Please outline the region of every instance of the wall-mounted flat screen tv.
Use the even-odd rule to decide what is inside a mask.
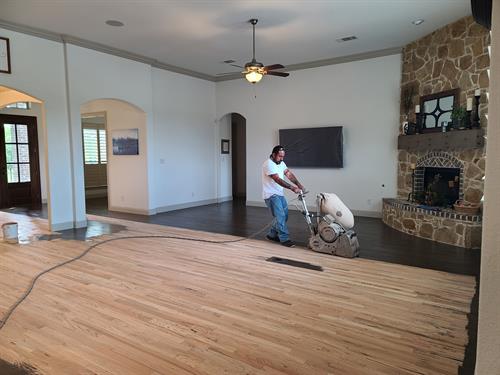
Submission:
[[[335,126],[331,127],[304,128],[292,129],[279,129],[279,142],[285,149],[286,154],[285,159],[286,166],[295,167],[326,168],[343,168],[343,143],[342,126]]]

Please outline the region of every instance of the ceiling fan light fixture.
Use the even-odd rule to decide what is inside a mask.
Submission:
[[[263,76],[263,74],[255,70],[253,70],[245,74],[245,77],[247,81],[254,84],[254,83],[258,83],[262,78]]]

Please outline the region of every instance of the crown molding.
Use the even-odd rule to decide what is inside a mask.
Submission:
[[[175,66],[160,62],[159,61],[148,57],[94,42],[68,35],[60,34],[44,30],[18,24],[17,24],[0,19],[0,27],[9,30],[57,42],[75,45],[100,52],[135,61],[147,64],[153,67],[210,81],[215,81],[215,77],[210,75]]]
[[[208,81],[215,82],[215,77],[210,75],[194,71],[176,66],[175,66],[158,61],[159,60],[154,60],[152,64],[151,64],[153,67],[173,72],[190,76],[197,78],[203,79]]]
[[[147,64],[155,68],[177,73],[209,81],[216,82],[241,79],[242,75],[238,72],[223,76],[214,76],[168,64],[159,61],[148,57],[83,39],[68,35],[59,34],[45,30],[40,29],[14,23],[0,19],[0,27],[9,30],[57,42],[75,45],[127,59]],[[401,53],[403,47],[397,47],[372,51],[356,54],[290,65],[286,66],[287,71],[301,70],[362,60],[392,55]]]
[[[391,48],[384,49],[365,52],[357,54],[326,59],[303,63],[288,65],[286,68],[287,71],[302,70],[306,69],[339,64],[351,62],[392,55],[399,54],[402,52],[402,47],[397,47]]]
[[[288,65],[284,68],[287,72],[291,71],[308,69],[351,62],[386,56],[398,54],[402,53],[402,47],[394,47],[396,48],[391,48],[372,51],[356,54],[308,62],[296,64]],[[234,74],[226,75],[222,77],[215,77],[215,81],[218,82],[238,79],[242,77],[241,73],[236,73]]]
[[[21,33],[26,34],[45,39],[58,42],[63,42],[62,36],[56,33],[27,26],[22,25],[10,22],[0,19],[0,27],[9,30]]]

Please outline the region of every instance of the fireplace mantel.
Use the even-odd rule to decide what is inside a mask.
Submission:
[[[478,129],[455,130],[443,133],[439,132],[411,135],[400,135],[398,138],[398,149],[410,151],[425,151],[448,150],[454,150],[475,149],[484,147],[484,130],[480,128]]]

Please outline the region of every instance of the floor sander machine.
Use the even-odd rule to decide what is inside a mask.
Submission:
[[[298,195],[298,200],[302,206],[301,211],[304,216],[311,233],[308,246],[314,251],[334,255],[350,258],[359,256],[359,244],[356,233],[353,229],[354,225],[354,217],[352,213],[337,195],[329,193],[321,193],[317,195],[316,202],[316,214],[310,213],[305,202],[305,192],[301,191]]]

